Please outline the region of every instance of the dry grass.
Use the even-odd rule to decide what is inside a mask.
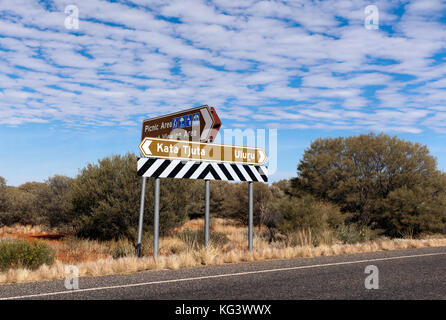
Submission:
[[[0,228],[0,238],[3,237],[17,237],[17,235],[27,235],[31,236],[38,235],[49,235],[48,230],[44,227],[43,226],[17,225],[17,224],[10,227],[6,226]]]
[[[129,242],[119,241],[103,243],[69,238],[62,241],[49,241],[50,245],[57,251],[56,260],[53,266],[43,266],[34,271],[23,269],[10,270],[6,272],[0,273],[0,283],[26,282],[66,278],[65,265],[74,264],[78,267],[80,276],[94,276],[134,272],[146,270],[175,269],[205,265],[211,265],[273,259],[282,259],[324,256],[413,248],[446,246],[446,238],[431,238],[423,240],[405,239],[392,240],[382,239],[356,244],[341,244],[333,242],[332,235],[328,234],[323,237],[328,239],[318,246],[312,246],[311,241],[311,230],[296,234],[296,246],[288,246],[283,242],[269,243],[258,235],[264,230],[255,229],[254,250],[251,254],[247,249],[247,231],[240,225],[233,221],[214,218],[210,229],[216,232],[224,232],[230,239],[229,243],[219,247],[214,246],[202,247],[193,250],[186,244],[174,235],[160,239],[160,257],[155,261],[152,257],[151,239],[147,238],[143,246],[146,257],[138,258],[132,254],[116,259],[112,258],[116,252],[127,254],[134,251],[133,245]],[[203,222],[199,220],[192,220],[176,230],[175,234],[185,230],[196,230],[203,227]]]

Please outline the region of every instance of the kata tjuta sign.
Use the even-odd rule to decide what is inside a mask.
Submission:
[[[152,138],[144,138],[139,147],[144,156],[148,158],[162,158],[166,159],[195,160],[225,162],[258,165],[262,165],[266,162],[267,158],[266,154],[263,148],[247,147],[228,145],[193,142]]]
[[[203,142],[212,142],[215,138],[221,125],[221,122],[214,108],[207,105],[201,106],[182,111],[154,118],[148,119],[143,121],[142,130],[142,134],[141,141],[145,138],[155,138],[179,140]]]

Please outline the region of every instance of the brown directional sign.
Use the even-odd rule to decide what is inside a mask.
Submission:
[[[263,148],[246,147],[208,143],[203,143],[188,141],[183,141],[153,138],[144,138],[139,147],[144,156],[148,158],[158,158],[184,160],[197,160],[223,162],[238,163],[256,165],[263,165],[267,159],[266,153]]]
[[[141,141],[148,137],[153,138],[171,139],[188,141],[207,142],[212,142],[216,135],[221,124],[215,109],[211,110],[210,106],[205,105],[197,107],[182,111],[154,118],[143,120]]]

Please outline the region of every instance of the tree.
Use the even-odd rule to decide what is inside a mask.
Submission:
[[[343,212],[350,212],[350,220],[357,223],[384,229],[387,234],[395,234],[398,227],[388,216],[394,214],[397,203],[396,198],[400,198],[409,191],[418,193],[418,201],[437,201],[437,194],[443,192],[436,183],[439,173],[436,167],[436,160],[430,154],[426,146],[406,141],[386,135],[370,133],[371,134],[348,137],[318,139],[311,144],[310,148],[306,150],[303,157],[298,166],[298,177],[292,180],[293,188],[299,192],[308,192],[321,199],[330,201],[339,205]],[[419,207],[415,220],[419,220],[434,218],[428,210]],[[413,218],[404,228],[412,228],[416,233],[427,228],[414,228],[415,222]],[[442,222],[445,214],[444,209],[436,212]],[[407,211],[400,213],[407,216]]]
[[[78,235],[83,237],[104,240],[115,239],[123,237],[135,240],[138,223],[141,188],[141,177],[137,176],[137,156],[133,154],[127,154],[123,156],[117,155],[99,160],[97,164],[90,164],[82,170],[73,183],[71,190],[70,199],[72,207],[71,211],[74,218],[74,225]],[[180,225],[188,215],[199,210],[195,204],[200,202],[196,199],[203,193],[197,191],[201,187],[199,181],[189,181],[178,179],[162,179],[160,194],[160,234],[166,234],[174,227]],[[154,179],[148,178],[145,199],[144,224],[145,231],[151,231],[153,227],[153,201]]]
[[[160,184],[160,232],[163,234],[167,234],[175,227],[183,223],[188,217],[192,217],[200,215],[204,217],[204,180],[173,179],[161,179]],[[154,179],[150,179],[153,185]],[[153,218],[153,209],[151,215]]]
[[[46,183],[36,182],[28,182],[21,185],[14,191],[21,198],[12,197],[12,211],[15,211],[20,217],[18,222],[22,224],[43,225],[48,225],[47,213],[46,208],[51,198],[51,189]]]
[[[70,185],[72,179],[67,177],[57,175],[48,179],[45,183],[35,182],[28,182],[17,187],[8,186],[0,180],[0,222],[6,225],[10,225],[15,223],[37,225],[43,225],[53,227],[68,223],[72,218],[67,216],[69,208],[69,203],[67,197]]]
[[[249,200],[248,183],[236,183],[231,185],[230,191],[226,195],[225,203],[226,203],[225,209],[228,217],[238,220],[244,224],[248,224],[249,206]],[[261,216],[265,214],[267,204],[271,197],[271,192],[267,184],[255,182],[253,184],[253,202],[254,206],[253,211],[254,216],[253,219],[255,225],[260,225],[261,220]]]
[[[4,218],[6,214],[7,208],[7,202],[8,200],[7,195],[7,191],[6,180],[2,177],[0,177],[0,225],[1,227],[4,223]]]
[[[230,213],[228,210],[229,204],[228,206],[228,201],[232,201],[231,199],[232,189],[235,185],[226,181],[221,181],[215,180],[217,181],[211,181],[210,186],[210,211],[211,215],[212,215],[224,218],[230,218]]]
[[[6,186],[6,181],[4,178],[0,176],[0,212],[4,212],[6,209],[7,199],[6,195],[6,191],[7,187]]]
[[[444,232],[446,217],[445,211],[446,205],[446,183],[445,174],[439,174],[436,181],[431,186],[415,186],[409,189],[406,185],[391,192],[383,203],[383,207],[378,216],[381,222],[381,227],[388,231],[387,233],[392,236],[411,236],[423,233],[437,233]]]
[[[47,192],[40,196],[45,199],[44,210],[49,226],[54,227],[69,225],[73,218],[70,211],[71,207],[69,196],[74,179],[65,176],[57,175],[49,178],[44,182],[48,187]]]
[[[269,189],[270,193],[268,201],[261,211],[260,218],[260,223],[267,227],[269,241],[270,243],[277,240],[277,236],[279,224],[283,221],[283,212],[279,210],[277,204],[287,197],[286,191],[289,187],[289,180],[280,180],[280,181],[273,183]]]
[[[113,156],[99,160],[97,164],[89,164],[83,168],[73,183],[69,198],[72,206],[71,211],[74,218],[73,225],[77,232],[78,236],[95,239],[106,240],[124,237],[135,237],[132,228],[136,228],[138,221],[139,196],[141,191],[141,178],[137,177],[136,169],[137,157],[131,153],[124,156]],[[145,224],[150,224],[150,206],[146,205],[145,210]],[[146,202],[151,198],[146,195]],[[147,187],[150,191],[150,183]]]
[[[25,189],[21,189],[20,187],[4,186],[2,192],[4,198],[2,210],[0,210],[0,224],[5,225],[11,225],[16,223],[33,225],[44,224],[45,220],[44,216],[42,216],[40,209],[35,207],[36,199],[36,195],[31,192],[29,192]],[[33,189],[34,192],[37,189]]]

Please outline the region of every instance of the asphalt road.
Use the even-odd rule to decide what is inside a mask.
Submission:
[[[146,299],[150,300],[201,299],[211,300],[236,299],[266,299],[270,300],[279,299],[446,299],[446,247],[415,249],[326,257],[296,259],[222,265],[175,270],[148,271],[125,275],[80,278],[79,283],[79,290],[70,291],[65,289],[64,280],[8,285],[0,285],[0,299]],[[366,289],[365,280],[369,274],[364,272],[368,265],[377,266],[379,273],[379,289]]]

